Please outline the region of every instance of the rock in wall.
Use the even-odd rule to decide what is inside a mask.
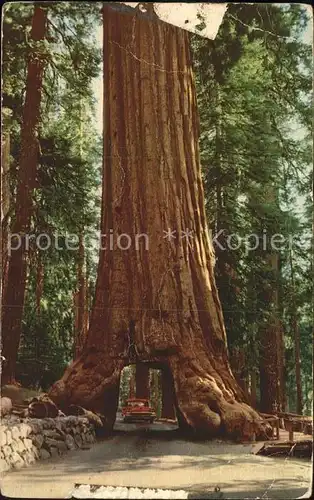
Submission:
[[[47,459],[51,457],[61,455],[69,450],[80,448],[95,442],[95,430],[93,426],[86,417],[72,416],[40,419],[32,418],[25,419],[21,422],[19,418],[12,416],[4,420],[3,418],[0,428],[0,472],[4,472],[13,468],[16,469],[27,466],[40,459]]]

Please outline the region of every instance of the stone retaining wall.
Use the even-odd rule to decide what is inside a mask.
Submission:
[[[90,423],[86,417],[66,416],[62,417],[40,419],[32,418],[22,419],[24,421],[16,420],[12,417],[7,419],[3,418],[0,427],[0,472],[6,471],[12,468],[18,469],[22,467],[27,466],[39,459],[47,459],[51,457],[61,455],[69,450],[80,448],[85,448],[90,444],[95,442],[95,431],[94,426]]]

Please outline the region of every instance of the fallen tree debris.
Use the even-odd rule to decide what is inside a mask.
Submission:
[[[78,405],[70,405],[67,414],[69,415],[80,416],[84,416],[88,419],[90,423],[94,423],[95,427],[99,428],[103,427],[103,423],[101,417],[97,414]]]
[[[291,456],[301,458],[310,458],[312,454],[313,448],[313,440],[302,440],[304,441],[290,442],[292,441],[272,442],[259,443],[252,448],[252,453],[256,455],[273,456]]]
[[[58,408],[49,397],[46,393],[39,396],[34,398],[33,398],[31,402],[28,407],[28,413],[30,417],[37,418],[44,418],[49,417],[54,418],[58,416],[59,412]]]

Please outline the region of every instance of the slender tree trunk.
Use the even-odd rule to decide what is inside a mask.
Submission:
[[[43,291],[44,283],[44,269],[42,259],[40,252],[38,252],[37,261],[37,268],[36,289],[36,312],[38,316],[40,316],[41,304],[41,300]]]
[[[279,318],[278,327],[278,360],[279,358],[278,367],[278,372],[280,387],[280,409],[283,413],[286,409],[286,391],[285,368],[285,353],[284,334],[284,330],[283,325],[281,320]]]
[[[35,184],[39,149],[37,135],[37,128],[39,122],[43,74],[45,65],[45,58],[36,46],[31,51],[28,63],[25,100],[23,111],[23,118],[21,130],[21,139],[17,185],[17,191],[15,211],[15,220],[11,232],[17,235],[14,242],[17,247],[18,237],[22,241],[18,249],[12,250],[8,267],[8,285],[3,296],[2,311],[2,330],[3,354],[7,361],[4,367],[2,378],[3,383],[14,381],[16,361],[20,338],[25,294],[27,267],[27,236],[30,230],[32,207],[32,194]],[[39,4],[35,4],[32,22],[31,38],[35,44],[45,38],[46,33],[47,9]]]
[[[139,363],[136,366],[135,381],[136,379],[136,397],[139,398],[144,398],[149,399],[150,397],[149,382],[149,367],[147,364]]]
[[[2,185],[1,194],[1,272],[2,294],[4,294],[7,286],[8,258],[8,252],[7,248],[8,240],[9,223],[10,205],[11,205],[10,198],[10,131],[4,119],[3,122],[2,144],[1,157],[2,166],[1,171],[1,187]],[[3,113],[4,115],[5,108],[4,107]]]
[[[279,371],[281,390],[281,411],[286,411],[287,403],[286,378],[286,366],[285,343],[284,339],[285,335],[284,325],[282,320],[284,312],[284,304],[286,300],[285,293],[282,287],[279,287],[277,296],[278,304],[278,310],[279,326],[278,331],[279,353],[279,357],[280,361],[279,366]],[[278,260],[278,270],[280,276],[282,273],[282,261],[279,253]]]
[[[100,252],[95,298],[88,337],[82,354],[66,371],[62,379],[51,388],[50,396],[64,408],[71,402],[103,413],[104,425],[111,429],[114,423],[118,399],[120,373],[125,364],[129,364],[131,355],[139,362],[157,363],[169,369],[173,377],[179,425],[210,435],[221,433],[230,437],[250,436],[265,430],[262,419],[246,402],[243,392],[232,375],[228,360],[225,328],[213,272],[215,259],[207,228],[198,146],[198,119],[188,33],[162,21],[150,22],[142,17],[104,6],[104,164],[101,230],[104,235],[114,234],[114,251],[108,246]]]
[[[135,376],[136,372],[132,368],[129,383],[129,396],[130,398],[134,398],[136,394],[136,383]]]
[[[254,369],[252,369],[250,375],[250,398],[251,404],[253,408],[257,408],[257,393],[256,386],[257,382],[256,377],[256,373]]]
[[[86,312],[87,306],[86,300],[87,296],[86,275],[86,271],[84,267],[85,259],[85,252],[83,240],[83,234],[81,231],[79,238],[79,253],[77,277],[78,289],[75,295],[75,359],[79,356],[82,351],[86,339],[87,331],[87,316]]]
[[[261,328],[260,343],[260,387],[261,399],[260,403],[261,411],[268,413],[273,413],[278,411],[282,411],[285,405],[284,350],[283,329],[280,317],[279,286],[280,266],[279,253],[272,249],[267,256],[267,271],[272,276],[268,279],[263,292],[265,302],[269,302],[269,321]],[[268,202],[278,206],[278,197],[277,190],[270,185],[265,188],[265,196]]]
[[[88,261],[86,258],[86,263],[85,284],[85,305],[83,322],[84,336],[84,342],[86,339],[89,326],[89,320],[90,300],[90,296],[89,277],[90,279]]]
[[[173,383],[171,374],[169,370],[163,369],[161,373],[161,380],[162,402],[162,410],[161,415],[163,418],[174,419],[176,418],[175,413],[175,396],[173,388]]]
[[[282,337],[283,333],[278,311],[278,254],[274,252],[268,256],[269,268],[272,272],[275,283],[273,284],[268,283],[266,293],[263,298],[270,303],[269,315],[270,313],[270,318],[266,325],[261,328],[260,333],[260,385],[261,399],[260,403],[261,411],[268,413],[273,413],[278,411],[282,411],[282,403],[284,399],[284,381],[283,366],[284,368],[283,358],[284,354],[283,349],[283,341]]]
[[[246,376],[246,366],[245,353],[243,348],[234,347],[232,351],[231,358],[231,366],[235,377],[239,385],[242,389],[248,400],[249,398]]]
[[[298,324],[298,314],[296,304],[295,283],[292,251],[291,247],[289,253],[290,273],[292,292],[292,299],[291,303],[292,313],[292,328],[294,343],[295,366],[296,386],[296,409],[297,413],[301,415],[303,409],[302,394],[301,371],[300,341],[300,334]]]
[[[296,399],[297,401],[296,409],[297,413],[301,415],[303,410],[302,394],[301,373],[301,369],[300,346],[300,335],[296,316],[294,317],[292,322],[292,326],[294,335],[295,362],[296,383],[297,397]]]
[[[87,266],[85,260],[84,235],[84,228],[82,228],[79,237],[79,250],[77,272],[77,291],[75,295],[75,344],[74,349],[75,353],[74,355],[75,359],[79,356],[82,351],[84,343],[85,342],[88,328],[88,295]],[[83,157],[84,120],[84,116],[85,116],[82,98],[80,98],[80,134],[79,149],[81,160]]]
[[[156,369],[152,369],[151,371],[150,369],[150,402],[151,406],[155,409],[157,417],[161,417],[161,374],[160,370]]]

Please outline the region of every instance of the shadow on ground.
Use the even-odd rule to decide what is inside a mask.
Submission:
[[[8,496],[34,497],[31,492],[48,492],[47,497],[57,498],[55,492],[62,491],[65,495],[72,492],[74,483],[146,488],[183,489],[189,492],[189,499],[260,498],[289,499],[296,498],[306,492],[310,484],[311,472],[310,460],[288,459],[257,456],[250,453],[253,444],[237,444],[215,440],[202,441],[187,439],[176,429],[158,430],[142,426],[129,430],[119,429],[87,450],[73,451],[62,457],[35,464],[30,468],[6,474],[3,481],[5,488],[2,492]],[[17,483],[23,495],[17,494]]]

